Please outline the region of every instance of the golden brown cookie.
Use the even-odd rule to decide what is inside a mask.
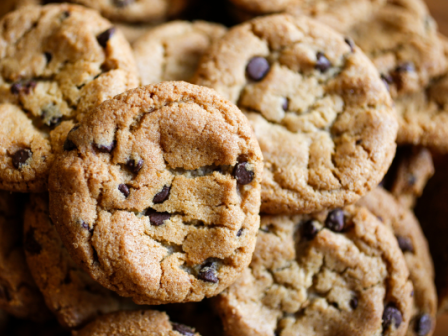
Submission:
[[[263,336],[277,335],[282,336],[335,336],[405,335],[411,316],[413,301],[411,294],[413,289],[404,257],[392,232],[365,208],[354,206],[309,216],[262,216],[260,229],[252,263],[239,280],[215,299],[228,336],[256,335]]]
[[[24,192],[41,192],[46,190],[48,172],[56,152],[61,150],[60,140],[89,110],[108,98],[138,85],[138,79],[134,60],[129,44],[119,32],[96,12],[79,6],[63,4],[42,7],[28,6],[7,15],[0,22],[0,117],[2,121],[0,129],[0,189]]]
[[[166,82],[130,90],[105,102],[96,109],[77,127],[70,132],[64,146],[65,152],[58,157],[52,169],[49,186],[51,216],[65,245],[76,262],[101,284],[123,296],[130,297],[138,304],[154,304],[195,301],[216,295],[235,281],[249,263],[255,246],[256,235],[259,224],[260,189],[262,171],[262,157],[258,144],[246,118],[234,105],[223,99],[213,90],[181,82]]]
[[[375,68],[365,55],[350,41],[322,24],[305,17],[295,18],[283,14],[256,19],[233,28],[210,48],[203,58],[193,81],[197,84],[212,87],[225,97],[236,103],[246,114],[254,129],[265,159],[265,166],[262,188],[262,212],[278,214],[310,213],[353,203],[379,183],[388,169],[394,155],[397,126],[390,97]]]

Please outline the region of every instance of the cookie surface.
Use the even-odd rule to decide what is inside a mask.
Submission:
[[[226,35],[211,47],[202,60],[194,79],[195,83],[213,88],[231,101],[237,103],[246,114],[254,129],[265,159],[265,167],[262,186],[262,212],[276,214],[310,213],[355,202],[364,194],[380,182],[388,168],[395,152],[395,141],[397,126],[390,97],[373,65],[361,51],[334,31],[306,17],[294,18],[290,16],[276,15],[254,20],[231,29]]]
[[[282,336],[291,335],[313,336],[334,335],[405,335],[411,317],[412,301],[412,285],[408,279],[409,275],[403,255],[393,234],[364,208],[351,206],[313,216],[262,216],[256,249],[250,267],[239,280],[215,299],[228,335],[278,335]]]
[[[378,187],[361,199],[358,204],[365,207],[380,219],[386,226],[390,228],[396,237],[400,248],[403,252],[409,273],[409,277],[412,282],[414,290],[414,303],[412,311],[412,316],[406,336],[427,336],[432,335],[435,326],[437,307],[437,297],[434,282],[434,269],[429,251],[428,244],[424,236],[418,221],[412,212],[397,202],[394,197],[382,188]]]
[[[14,316],[25,319],[31,319],[37,321],[49,320],[51,315],[46,306],[42,296],[33,280],[25,260],[24,249],[31,251],[38,249],[33,240],[26,237],[22,245],[23,234],[22,225],[23,225],[22,210],[21,206],[25,201],[21,196],[2,191],[0,191],[0,309],[1,309]]]
[[[99,315],[119,310],[121,301],[114,293],[107,290],[94,281],[74,263],[62,243],[49,217],[48,202],[48,194],[35,194],[30,196],[30,200],[25,211],[24,224],[25,237],[31,237],[38,249],[34,250],[26,250],[26,257],[31,273],[44,297],[47,305],[58,319],[59,323],[67,328],[75,328],[83,325],[92,320]]]
[[[42,7],[28,6],[7,15],[0,22],[0,115],[2,122],[0,129],[0,188],[8,191],[33,192],[45,191],[48,173],[55,152],[62,150],[59,146],[59,141],[89,110],[108,98],[138,85],[138,79],[134,59],[128,43],[121,34],[112,27],[111,23],[100,17],[98,13],[79,6],[63,4]]]
[[[166,81],[190,81],[196,70],[199,62],[203,54],[215,40],[219,39],[226,31],[225,27],[217,24],[200,21],[193,22],[181,21],[175,21],[156,27],[136,41],[133,45],[134,54],[139,72],[142,85],[144,85]]]
[[[79,331],[73,331],[71,336],[107,336],[111,335],[116,336],[124,335],[129,336],[133,335],[152,336],[200,336],[191,328],[184,325],[170,322],[169,317],[164,312],[145,310],[140,311],[112,313],[98,318]]]
[[[56,161],[50,176],[50,213],[60,235],[71,255],[90,275],[104,286],[134,300],[137,304],[157,304],[175,302],[198,301],[217,294],[234,282],[249,263],[254,248],[259,221],[260,187],[262,171],[262,156],[257,142],[244,115],[233,105],[219,97],[214,91],[182,82],[165,82],[128,91],[100,105],[81,125],[70,132],[66,142],[67,150]]]

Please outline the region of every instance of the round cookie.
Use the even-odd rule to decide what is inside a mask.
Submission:
[[[245,111],[259,141],[265,161],[265,167],[262,186],[262,212],[274,214],[310,213],[353,203],[379,183],[388,169],[394,155],[397,126],[390,97],[374,67],[364,54],[348,40],[325,26],[306,17],[294,18],[283,14],[256,19],[233,28],[210,48],[202,60],[193,82],[200,85],[211,87]]]
[[[16,317],[38,321],[48,320],[51,315],[46,306],[43,298],[32,278],[26,262],[23,249],[30,251],[34,251],[39,248],[30,237],[25,236],[23,245],[22,242],[23,235],[22,228],[22,210],[20,205],[26,201],[17,194],[11,194],[0,190],[0,309]]]
[[[434,269],[428,245],[417,219],[412,212],[398,203],[393,196],[379,186],[360,200],[357,204],[365,207],[375,215],[388,227],[392,230],[404,255],[409,272],[409,276],[414,288],[414,302],[411,321],[406,336],[430,336],[434,332],[437,309],[437,297],[434,282]]]
[[[442,75],[447,70],[447,61],[444,55],[444,47],[437,33],[437,26],[431,17],[425,4],[422,0],[391,0],[377,12],[377,13],[367,20],[356,25],[347,33],[371,59],[380,73],[393,98],[406,94],[420,92],[434,77]],[[397,111],[400,117],[399,107]]]
[[[31,273],[44,297],[47,305],[58,319],[59,323],[66,328],[75,328],[83,325],[92,320],[99,315],[119,310],[122,306],[119,298],[113,293],[104,288],[94,281],[74,263],[62,243],[50,219],[49,214],[47,194],[35,194],[30,196],[30,200],[25,210],[24,224],[25,237],[30,237],[38,248],[34,250],[26,250],[26,257]]]
[[[156,27],[140,38],[133,44],[134,54],[139,72],[141,83],[144,85],[166,81],[180,81],[178,80],[190,81],[196,70],[201,57],[214,41],[220,38],[226,32],[226,28],[218,24],[210,23],[203,21],[190,22],[186,21],[175,21]]]
[[[58,147],[59,141],[89,110],[108,98],[138,85],[137,71],[130,46],[123,36],[95,11],[86,9],[80,6],[61,4],[41,7],[28,6],[7,15],[0,22],[0,117],[2,121],[0,128],[0,189],[23,192],[41,192],[46,190],[48,172],[56,152],[63,149]]]
[[[193,329],[185,325],[170,322],[169,318],[164,312],[145,310],[130,312],[119,312],[106,315],[98,318],[82,329],[78,331],[73,331],[71,336],[116,336],[123,335],[130,336],[134,335],[143,336],[200,336]]]
[[[50,174],[50,214],[65,245],[74,259],[99,283],[123,296],[130,297],[138,304],[156,304],[195,301],[216,295],[235,281],[250,262],[255,244],[259,222],[260,188],[262,172],[262,157],[258,144],[244,115],[232,104],[224,100],[215,91],[182,82],[166,82],[135,89],[117,96],[99,106],[76,128],[70,132],[65,143],[66,151],[57,158]]]
[[[258,335],[300,336],[366,335],[405,335],[410,320],[413,301],[411,294],[413,289],[403,255],[393,234],[366,209],[354,205],[327,213],[321,213],[310,216],[262,216],[260,229],[252,263],[239,280],[216,298],[215,302],[223,321],[228,336]]]

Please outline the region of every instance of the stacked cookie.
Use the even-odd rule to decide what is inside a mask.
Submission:
[[[205,21],[171,21],[150,29],[146,27],[184,12],[189,17],[196,7],[186,1],[76,1],[72,4],[47,4],[15,1],[5,2],[5,10],[13,10],[0,21],[0,148],[0,308],[13,317],[5,332],[14,334],[18,318],[53,325],[51,319],[72,335],[390,335],[432,335],[437,308],[433,266],[427,243],[412,209],[434,171],[431,151],[444,151],[444,76],[448,68],[445,43],[420,0],[356,1],[235,1],[226,3],[235,20],[244,21],[232,27]],[[138,31],[149,30],[136,39],[106,19],[140,25]],[[32,325],[48,334],[43,325]]]

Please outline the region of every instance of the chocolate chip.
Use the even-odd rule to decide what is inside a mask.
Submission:
[[[356,297],[352,297],[352,298],[349,303],[351,308],[354,310],[358,307],[358,298]]]
[[[191,328],[185,325],[177,323],[172,323],[172,326],[173,330],[178,332],[183,335],[188,336],[193,336],[195,335],[195,331]]]
[[[352,39],[348,37],[347,36],[344,40],[349,46],[351,50],[351,52],[354,52],[355,46],[355,45]]]
[[[237,233],[237,235],[235,236],[240,237],[241,236],[244,230],[244,229],[241,228]]]
[[[355,144],[356,142],[356,145],[361,145],[363,141],[361,140],[363,139],[360,139],[356,140]]]
[[[85,222],[81,220],[81,225],[82,227],[90,232],[93,232],[94,231],[93,227],[91,228],[88,223]]]
[[[326,219],[325,224],[327,228],[335,232],[341,232],[344,228],[345,223],[344,222],[344,213],[342,209],[335,209],[329,213]]]
[[[167,186],[164,186],[162,190],[157,194],[154,196],[153,201],[154,204],[160,204],[164,202],[169,197],[170,193],[171,187]]]
[[[129,170],[135,174],[137,174],[141,169],[143,165],[144,161],[141,159],[138,160],[138,161],[131,159],[129,159],[126,164]]]
[[[422,314],[416,319],[415,328],[415,332],[416,332],[418,336],[424,336],[430,333],[431,330],[433,325],[431,316],[428,314]]]
[[[285,111],[287,111],[289,107],[289,100],[286,98],[285,97],[282,105],[282,109]]]
[[[152,209],[148,209],[146,212],[146,216],[148,216],[150,221],[150,224],[154,226],[159,226],[163,225],[165,220],[169,220],[171,218],[171,214],[164,212],[160,213]]]
[[[129,5],[135,1],[133,0],[114,0],[114,5],[117,7],[125,7]]]
[[[399,246],[403,253],[404,252],[409,252],[413,253],[414,251],[414,249],[412,241],[409,237],[401,236],[396,236],[398,243]]]
[[[73,150],[77,148],[76,146],[70,138],[71,134],[79,128],[79,126],[77,125],[72,128],[67,135],[66,141],[64,143],[64,147],[63,145],[64,150],[69,151]]]
[[[97,40],[101,47],[106,48],[107,45],[109,40],[110,40],[115,33],[116,32],[116,28],[115,27],[111,27],[102,33],[97,36]]]
[[[118,187],[118,189],[125,197],[126,199],[129,196],[130,192],[128,185],[124,184],[120,184]]]
[[[406,62],[401,64],[396,67],[395,71],[400,73],[403,72],[411,72],[415,71],[415,67],[413,63],[409,62]]]
[[[8,302],[11,301],[12,298],[9,289],[5,286],[1,286],[0,284],[0,299],[2,299],[8,301]]]
[[[381,78],[388,91],[390,90],[390,85],[393,84],[394,81],[392,76],[389,74],[381,74]]]
[[[254,172],[246,169],[247,162],[241,162],[236,165],[233,171],[233,175],[237,181],[237,183],[241,185],[245,185],[251,183],[253,180],[254,176]]]
[[[216,274],[215,263],[211,262],[207,262],[202,268],[198,275],[198,278],[206,282],[217,283],[219,282],[219,280],[216,276]]]
[[[34,229],[31,229],[26,233],[24,243],[24,247],[27,252],[32,255],[37,255],[41,253],[42,248],[35,238],[34,231]]]
[[[22,93],[27,95],[31,93],[32,90],[36,87],[37,83],[35,81],[31,81],[27,83],[16,83],[12,85],[10,89],[11,93],[17,95]]]
[[[398,329],[402,322],[402,315],[401,313],[396,306],[392,304],[388,304],[385,308],[382,318],[383,322],[382,321],[383,331],[389,330],[388,329],[392,326],[396,329]]]
[[[64,11],[61,16],[61,19],[62,21],[70,17],[71,13],[68,11]]]
[[[115,140],[114,142],[113,140],[112,143],[108,145],[106,145],[94,144],[95,148],[101,152],[104,153],[111,153],[114,148],[116,144]]]
[[[13,165],[16,169],[20,169],[27,164],[27,161],[32,157],[32,153],[30,149],[21,149],[14,153],[12,160]]]
[[[319,70],[323,73],[325,73],[331,66],[331,64],[327,57],[321,52],[318,52],[316,57],[316,61],[315,68]]]
[[[70,274],[70,270],[69,270],[65,277],[63,281],[64,284],[67,285],[71,283],[72,283],[71,275]]]
[[[22,84],[18,83],[14,83],[16,84],[11,85],[10,92],[13,94],[17,95],[19,94],[22,87]]]
[[[251,80],[256,81],[260,81],[266,76],[270,69],[270,65],[266,58],[262,57],[253,57],[249,62],[246,68],[246,71],[247,75]]]
[[[409,175],[407,181],[410,186],[414,186],[417,181],[417,178],[413,175],[411,173],[410,177]]]
[[[31,82],[26,83],[23,87],[22,89],[23,93],[27,95],[31,93],[32,89],[33,91],[37,84],[35,81],[31,81]]]
[[[47,64],[49,64],[51,62],[52,58],[53,57],[51,53],[47,52],[45,52],[44,55],[46,59]]]
[[[314,239],[319,232],[317,225],[316,226],[317,222],[313,220],[308,220],[310,221],[305,222],[302,227],[302,235],[306,240],[310,241]]]

